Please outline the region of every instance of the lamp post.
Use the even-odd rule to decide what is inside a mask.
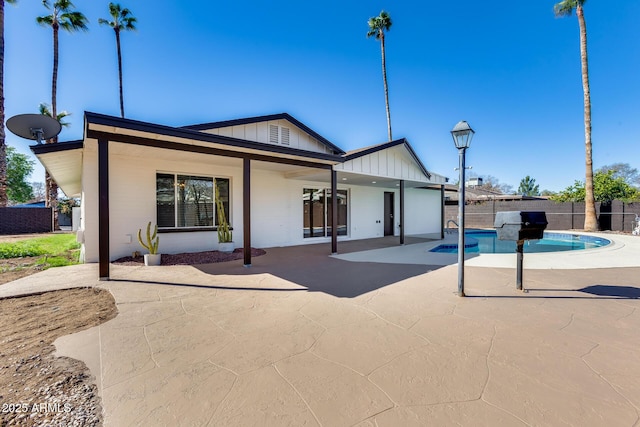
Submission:
[[[471,141],[475,132],[473,130],[466,121],[460,121],[451,132],[455,145],[459,153],[459,197],[458,204],[459,208],[458,219],[458,232],[459,236],[458,243],[458,297],[464,297],[464,264],[465,242],[465,216],[465,153],[467,148],[469,148]]]

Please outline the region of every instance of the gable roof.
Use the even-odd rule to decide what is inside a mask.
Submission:
[[[413,159],[427,178],[431,179],[431,174],[418,157],[406,138],[402,138],[400,139],[350,151],[345,153],[344,157],[346,162],[347,161],[383,150],[401,145],[404,145],[407,150]]]
[[[231,152],[239,153],[248,152],[269,154],[275,162],[280,157],[295,158],[329,164],[342,163],[342,156],[337,154],[321,153],[283,146],[276,146],[225,136],[206,133],[184,127],[173,127],[89,112],[85,112],[85,137],[94,138],[106,133],[111,140],[124,142],[137,137],[130,135],[123,135],[122,130],[134,131],[133,133],[140,132],[184,140],[183,145],[186,141],[185,149],[193,149],[193,142],[209,145],[211,148],[218,147]],[[156,145],[161,144],[155,136],[150,139]]]
[[[238,119],[183,126],[181,128],[185,129],[201,131],[249,124],[267,121],[282,120],[286,120],[288,121],[316,139],[321,143],[329,148],[335,154],[341,155],[346,153],[343,150],[289,114],[287,113],[279,113],[276,114],[260,116]]]

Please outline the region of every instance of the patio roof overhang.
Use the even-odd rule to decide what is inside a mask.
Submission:
[[[265,164],[277,164],[316,169],[331,170],[334,165],[344,161],[342,155],[311,152],[287,147],[270,145],[228,137],[209,134],[196,130],[166,126],[88,112],[85,112],[85,139],[102,140],[187,153],[204,154],[261,161]],[[68,197],[79,196],[82,190],[82,162],[84,150],[84,140],[30,146],[32,151]]]
[[[61,142],[53,144],[42,144],[29,147],[56,182],[67,197],[76,197],[80,195],[82,188],[82,163],[84,142],[78,141]]]

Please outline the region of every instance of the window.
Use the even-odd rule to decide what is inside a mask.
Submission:
[[[303,191],[303,238],[330,236],[332,231],[331,211],[332,207],[331,190],[327,189],[311,189],[305,188]],[[347,235],[348,198],[346,190],[337,190],[338,211],[337,226],[337,235]]]
[[[159,228],[177,228],[214,227],[217,223],[214,195],[214,183],[218,186],[221,200],[224,206],[225,214],[229,219],[229,179],[162,173],[157,173],[156,178],[157,222]]]

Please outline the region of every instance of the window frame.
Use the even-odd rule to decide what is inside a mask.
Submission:
[[[227,199],[227,221],[232,225],[232,213],[231,194],[232,192],[231,177],[178,172],[156,171],[156,221],[159,233],[191,232],[200,231],[217,231],[218,227],[217,220],[217,212],[215,204],[215,187],[217,180],[223,180],[227,181],[228,190]],[[184,177],[205,180],[212,182],[212,225],[182,226],[179,225],[179,188],[179,177]],[[158,183],[158,179],[160,175],[173,176],[173,212],[172,216],[173,222],[173,226],[160,225],[159,221],[158,202],[158,194],[159,190]],[[233,230],[233,226],[229,227]]]

